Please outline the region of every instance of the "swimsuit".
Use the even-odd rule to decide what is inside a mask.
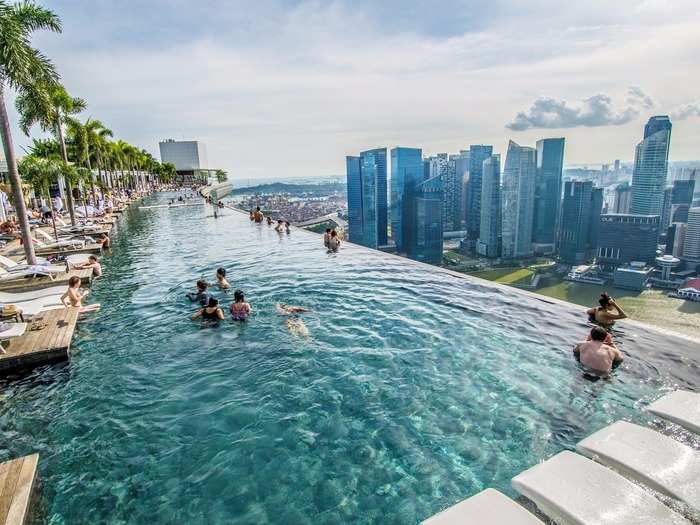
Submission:
[[[233,320],[240,321],[244,321],[248,318],[249,311],[245,303],[233,303],[230,309]],[[240,308],[235,308],[237,304],[241,304],[243,306]]]
[[[212,312],[207,312],[207,310],[205,307],[202,311],[202,319],[206,321],[218,321],[220,320],[217,314],[219,309],[218,307]]]

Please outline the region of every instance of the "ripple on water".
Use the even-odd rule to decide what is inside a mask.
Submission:
[[[580,312],[397,259],[348,245],[338,254],[326,254],[319,237],[295,231],[288,237],[233,213],[214,221],[203,207],[177,209],[129,210],[119,227],[112,256],[105,258],[106,276],[94,284],[93,299],[104,304],[101,311],[80,322],[71,364],[40,368],[22,378],[3,384],[0,418],[2,459],[39,450],[47,518],[50,523],[415,523],[454,502],[491,485],[510,494],[509,478],[618,418],[648,423],[641,406],[676,386],[697,389],[698,361],[673,342],[647,332],[620,327],[618,338],[628,359],[609,381],[586,381],[571,358],[571,347],[587,326]],[[244,290],[255,311],[249,321],[204,329],[187,318],[196,307],[183,297],[199,277],[212,281],[219,266],[226,267],[232,287]],[[280,301],[312,308],[303,318],[310,332],[308,340],[291,335],[273,306]],[[232,295],[213,290],[227,307]],[[698,448],[693,437],[682,438]]]

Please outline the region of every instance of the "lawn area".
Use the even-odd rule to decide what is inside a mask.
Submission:
[[[499,268],[501,269],[496,269],[477,272],[470,272],[470,275],[505,284],[528,284],[535,272],[533,270],[526,268]]]

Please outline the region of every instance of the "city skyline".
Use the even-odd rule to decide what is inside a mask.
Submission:
[[[652,114],[670,114],[675,128],[670,160],[695,160],[700,134],[700,107],[696,91],[700,45],[694,34],[700,17],[698,2],[633,0],[572,7],[562,14],[551,1],[523,7],[512,2],[449,2],[437,9],[410,2],[401,10],[395,4],[283,2],[274,0],[253,5],[219,2],[195,7],[179,2],[124,3],[120,5],[48,2],[65,20],[64,35],[37,34],[37,42],[58,67],[69,93],[89,99],[88,115],[97,115],[119,135],[157,155],[157,141],[167,138],[199,140],[208,145],[211,165],[225,169],[235,178],[263,178],[274,172],[286,177],[341,175],[344,155],[384,145],[420,144],[425,155],[459,150],[467,144],[494,144],[494,151],[505,151],[508,140],[530,145],[543,136],[567,136],[567,162],[572,165],[631,160],[641,124]],[[18,147],[26,146],[29,140],[17,132]],[[308,156],[307,144],[314,143],[315,155]],[[18,121],[10,106],[12,123]],[[150,21],[160,20],[155,30]]]

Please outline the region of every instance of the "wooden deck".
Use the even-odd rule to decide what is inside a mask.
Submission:
[[[5,280],[0,281],[0,291],[7,292],[21,292],[63,285],[67,287],[70,277],[75,276],[80,277],[82,286],[89,286],[92,281],[92,269],[74,269],[69,272],[54,274],[53,281],[49,276],[23,277],[17,279]]]
[[[54,248],[48,249],[35,246],[35,255],[43,257],[61,255],[65,255],[65,256],[74,254],[83,253],[97,254],[101,253],[101,245],[96,243],[84,246],[83,248],[71,249],[58,249]]]
[[[0,525],[24,525],[27,517],[31,498],[36,479],[38,459],[37,453],[0,464]]]
[[[76,308],[67,308],[46,311],[38,315],[30,322],[24,335],[11,339],[5,353],[0,355],[0,376],[14,370],[30,368],[48,363],[67,359],[73,334],[75,330],[80,310]],[[33,323],[43,322],[47,326],[40,330],[30,330]]]

